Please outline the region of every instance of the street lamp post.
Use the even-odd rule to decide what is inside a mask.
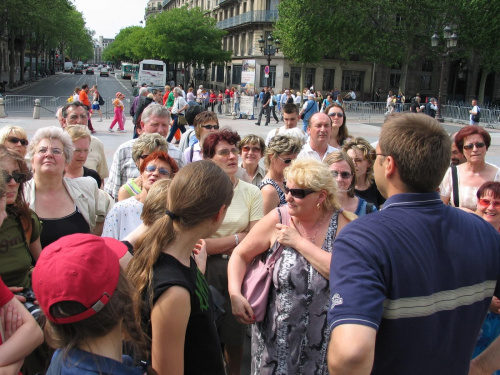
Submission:
[[[443,37],[446,43],[444,52],[441,55],[441,69],[439,85],[438,96],[438,102],[436,114],[435,119],[439,122],[445,122],[441,115],[441,97],[443,88],[444,78],[444,71],[445,63],[452,50],[457,46],[458,41],[458,37],[452,30],[448,25],[443,30]],[[440,39],[436,32],[431,38],[431,46],[434,48],[438,47]]]
[[[280,41],[278,38],[274,39],[272,35],[271,33],[267,38],[267,40],[266,41],[262,35],[258,41],[261,52],[266,56],[267,56],[267,66],[271,67],[270,66],[271,62],[271,57],[277,54],[281,45]]]

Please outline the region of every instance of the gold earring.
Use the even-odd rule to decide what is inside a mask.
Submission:
[[[318,211],[320,208],[320,204],[318,202],[317,207]]]

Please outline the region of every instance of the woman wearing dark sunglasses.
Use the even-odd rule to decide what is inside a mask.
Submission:
[[[1,167],[6,187],[7,216],[0,228],[0,252],[2,256],[0,263],[0,275],[5,284],[13,291],[18,293],[31,288],[30,269],[39,256],[42,249],[40,242],[41,225],[38,216],[28,206],[23,193],[24,184],[31,176],[26,164],[20,156],[0,145],[0,153]]]
[[[194,118],[193,123],[196,138],[198,142],[184,150],[184,158],[186,163],[190,163],[196,161],[203,160],[202,150],[203,140],[208,134],[219,131],[219,123],[217,115],[213,112],[205,111],[200,113]]]
[[[341,151],[337,151],[328,155],[324,162],[328,167],[331,173],[332,177],[337,183],[339,194],[339,200],[342,208],[353,213],[359,217],[377,211],[377,207],[373,203],[369,203],[363,199],[355,195],[355,187],[357,179],[354,163],[347,153]]]
[[[105,219],[102,236],[114,238],[118,240],[122,240],[142,223],[141,216],[144,202],[150,189],[156,181],[173,178],[179,169],[174,159],[169,156],[165,151],[153,151],[144,161],[140,167],[140,175],[142,182],[142,188],[139,194],[124,200],[117,202],[111,209]]]
[[[301,159],[293,162],[284,172],[286,182],[285,189],[287,205],[273,210],[257,223],[240,245],[234,250],[228,266],[229,288],[233,313],[240,322],[246,324],[254,323],[254,313],[248,302],[241,293],[241,285],[248,264],[255,258],[271,250],[276,250],[275,242],[284,246],[283,252],[275,265],[266,315],[263,321],[255,324],[252,337],[252,369],[261,374],[270,374],[278,367],[282,373],[293,374],[328,374],[326,355],[330,332],[326,319],[329,302],[329,272],[333,242],[337,234],[351,219],[355,216],[341,211],[337,198],[337,187],[325,164],[312,159]],[[307,336],[307,343],[303,340]]]
[[[265,153],[264,162],[267,169],[267,173],[259,185],[263,199],[263,207],[265,215],[277,207],[285,205],[286,201],[284,190],[284,171],[296,158],[302,147],[300,140],[298,138],[285,135],[276,135],[270,141]]]
[[[24,129],[16,126],[4,126],[0,131],[0,144],[4,145],[9,150],[14,152],[24,158],[27,151],[27,147],[29,143],[27,139],[27,135]]]
[[[348,133],[346,122],[347,122],[346,115],[343,107],[336,103],[332,103],[326,108],[325,112],[330,118],[332,122],[332,131],[329,142],[329,145],[338,149],[342,147],[343,143],[351,136]]]
[[[486,153],[491,143],[491,139],[490,135],[484,128],[477,126],[470,125],[462,128],[455,136],[455,145],[463,154],[467,161],[460,165],[456,166],[458,192],[454,188],[453,166],[447,171],[439,188],[441,197],[444,203],[475,211],[477,204],[476,192],[481,185],[488,181],[500,181],[500,169],[496,166],[485,161]],[[458,200],[458,204],[454,203]]]

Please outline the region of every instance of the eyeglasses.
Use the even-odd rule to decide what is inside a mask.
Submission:
[[[12,175],[5,172],[3,172],[3,176],[5,183],[9,183],[13,178],[16,183],[22,183],[28,181],[28,180],[30,176],[20,172],[13,172]]]
[[[352,174],[348,172],[344,171],[342,172],[334,171],[330,171],[332,175],[335,179],[340,175],[342,179],[350,179],[352,176]]]
[[[469,150],[473,149],[474,145],[477,148],[481,148],[485,147],[485,143],[483,142],[479,142],[475,143],[471,143],[463,146],[464,149]]]
[[[253,147],[247,146],[243,146],[241,151],[250,152],[250,151],[258,153],[261,152],[261,148],[259,147]]]
[[[278,158],[284,162],[285,164],[289,164],[295,159],[284,159],[278,156]]]
[[[496,200],[497,201],[492,201],[489,199],[484,198],[480,198],[478,201],[478,205],[479,205],[484,208],[486,208],[492,205],[494,209],[500,209],[500,201]]]
[[[359,164],[363,162],[365,160],[363,159],[359,158],[355,158],[351,160],[355,163],[353,164]]]
[[[213,129],[217,130],[221,127],[218,125],[201,125],[201,127],[206,129],[209,130]]]
[[[90,150],[88,149],[75,149],[74,152],[76,154],[83,154],[81,153],[85,154],[90,152]]]
[[[386,154],[377,153],[375,150],[372,150],[368,152],[367,157],[373,161],[375,161],[378,155],[383,156],[389,156]]]
[[[57,148],[54,148],[42,147],[37,150],[37,153],[44,155],[48,153],[49,151],[54,155],[62,155],[63,151],[61,149]]]
[[[28,140],[24,139],[22,139],[15,137],[9,137],[8,136],[7,141],[14,144],[21,143],[21,145],[25,147],[28,146],[29,143]]]
[[[291,193],[289,194],[291,194],[293,198],[302,199],[306,197],[306,196],[315,192],[317,192],[315,190],[311,189],[289,189],[286,185],[286,183],[284,183],[284,188],[285,194]]]
[[[240,152],[238,148],[232,148],[231,150],[225,149],[219,150],[217,153],[217,155],[224,157],[226,157],[230,155],[231,152],[234,155],[239,155]]]
[[[343,118],[344,116],[344,114],[340,112],[331,112],[333,113],[328,113],[328,116],[333,117]]]
[[[139,158],[144,160],[145,159],[150,155],[140,155]]]
[[[148,172],[153,172],[157,170],[158,170],[158,173],[165,176],[170,176],[170,172],[166,169],[164,168],[160,168],[154,165],[149,165],[144,169]]]

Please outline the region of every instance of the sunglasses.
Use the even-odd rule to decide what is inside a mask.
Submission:
[[[159,168],[154,165],[149,165],[144,169],[148,172],[153,172],[157,170],[158,169],[159,174],[166,176],[170,176],[170,172],[167,169],[163,168]]]
[[[286,183],[284,183],[284,188],[285,194],[286,194],[290,193],[291,194],[293,198],[302,199],[306,197],[308,195],[316,192],[315,190],[311,189],[289,189],[286,185]]]
[[[28,180],[30,176],[20,172],[13,172],[12,175],[5,172],[3,172],[3,175],[5,183],[9,183],[13,178],[16,183],[22,183],[28,181]]]
[[[139,158],[144,160],[145,159],[150,155],[148,154],[146,155],[145,153],[144,155],[140,155]]]
[[[218,125],[201,125],[201,127],[206,129],[209,130],[213,129],[218,130],[220,126]]]
[[[480,198],[478,201],[478,205],[479,205],[484,208],[486,208],[492,205],[494,209],[500,209],[500,201],[492,201],[488,199],[484,198]]]
[[[485,143],[483,142],[478,142],[476,143],[472,143],[465,145],[463,145],[463,149],[469,150],[473,149],[474,145],[477,148],[481,148],[485,147]]]
[[[22,139],[15,137],[9,137],[8,136],[7,141],[14,144],[21,143],[21,145],[25,147],[28,146],[29,143],[28,140],[24,139]]]
[[[348,172],[344,171],[342,172],[334,171],[330,171],[332,175],[335,179],[340,175],[342,179],[350,179],[352,176],[352,174]]]
[[[370,150],[367,155],[367,159],[374,161],[375,161],[378,155],[383,156],[387,156],[389,155],[377,153],[376,150]]]
[[[285,164],[289,164],[295,159],[284,159],[278,156],[278,158],[284,162]]]
[[[230,153],[234,154],[235,155],[239,155],[240,153],[239,149],[237,148],[232,148],[231,150],[225,149],[219,150],[217,153],[217,155],[224,157],[226,157],[230,155]]]
[[[328,116],[333,117],[343,118],[344,116],[344,114],[339,112],[331,112],[333,113],[329,113]]]
[[[261,151],[261,148],[260,147],[256,147],[244,146],[243,145],[242,150],[246,152],[251,152],[249,151],[255,152],[257,153]]]

